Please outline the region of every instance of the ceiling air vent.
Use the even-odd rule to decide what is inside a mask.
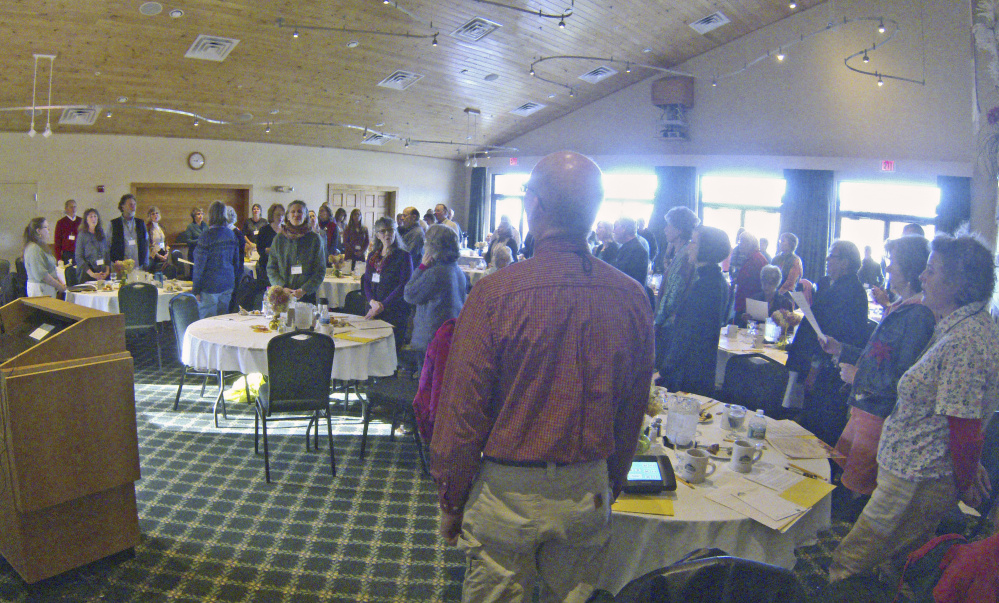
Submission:
[[[86,126],[90,126],[94,124],[99,114],[99,109],[92,107],[72,107],[64,109],[58,123],[65,125]]]
[[[618,73],[617,71],[605,66],[600,66],[584,74],[579,76],[579,79],[586,81],[592,84],[594,84],[606,78]]]
[[[730,22],[728,18],[720,12],[715,13],[690,24],[690,27],[699,33],[703,35]]]
[[[381,146],[390,140],[389,138],[381,134],[374,133],[369,135],[362,140],[362,144]]]
[[[378,86],[385,87],[397,90],[405,90],[425,76],[419,74],[398,70],[378,83]]]
[[[239,42],[239,40],[215,36],[199,35],[184,56],[187,58],[199,59],[220,62],[224,61]]]
[[[528,116],[544,108],[547,105],[535,102],[528,102],[510,111],[512,114],[524,117]]]
[[[491,33],[497,30],[501,25],[497,23],[481,17],[475,17],[451,33],[451,36],[463,41],[471,43],[476,43]]]

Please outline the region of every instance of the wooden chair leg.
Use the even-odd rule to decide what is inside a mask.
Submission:
[[[179,384],[175,401],[174,410],[175,411],[178,409],[179,401],[184,383],[188,368],[185,364],[183,367],[182,373]]]

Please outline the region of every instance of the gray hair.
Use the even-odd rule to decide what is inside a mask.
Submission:
[[[630,217],[621,217],[615,222],[615,226],[621,226],[625,232],[628,236],[636,235],[637,231],[637,224],[636,220]]]
[[[209,226],[223,226],[227,224],[226,219],[226,206],[220,201],[213,201],[208,208],[208,220]]]
[[[759,251],[760,248],[759,241],[756,236],[747,231],[742,232],[738,238],[737,245],[740,245],[744,243],[750,247],[754,251]]]
[[[667,212],[665,216],[666,222],[681,233],[681,236],[684,240],[689,241],[695,228],[700,224],[700,221],[695,213],[687,207],[674,207]]]
[[[424,259],[431,259],[438,263],[452,263],[456,261],[460,254],[458,246],[458,240],[457,235],[454,230],[441,224],[436,224],[429,227],[425,234],[423,254]]]
[[[952,282],[956,281],[959,285],[955,298],[956,302],[961,305],[989,300],[994,293],[996,282],[995,259],[988,247],[979,236],[964,232],[953,236],[943,234],[935,237],[931,244],[932,252],[942,256],[944,268],[948,273],[947,278]]]
[[[830,246],[830,251],[835,247],[839,246],[840,251],[843,255],[843,259],[849,263],[848,270],[849,273],[855,273],[859,271],[862,265],[860,252],[857,246],[852,242],[841,239],[835,239]]]
[[[760,274],[761,284],[764,289],[776,289],[780,284],[782,280],[782,273],[780,267],[773,265],[766,265],[761,270]]]
[[[234,208],[230,206],[225,206],[225,218],[227,222],[230,226],[234,224],[237,220],[237,214]]]
[[[508,266],[512,261],[512,253],[509,247],[503,245],[493,250],[492,255],[492,263],[495,268],[499,269]]]

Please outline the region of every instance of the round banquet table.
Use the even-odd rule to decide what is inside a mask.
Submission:
[[[182,356],[184,364],[202,369],[267,374],[267,344],[278,332],[257,333],[250,328],[255,325],[264,326],[269,322],[264,316],[229,314],[199,320],[189,325],[184,337]],[[395,374],[397,364],[394,336],[391,325],[379,320],[367,321],[360,317],[336,315],[349,320],[351,327],[337,329],[335,340],[336,349],[331,377],[335,379],[364,381],[371,376],[380,377]],[[370,341],[353,341],[342,337],[359,337]]]
[[[113,291],[87,292],[66,292],[66,302],[111,313],[120,313],[118,301],[118,289]],[[182,292],[189,292],[190,288],[182,291],[170,291],[160,288],[158,292],[158,297],[156,317],[157,322],[170,321],[169,303],[172,298]]]
[[[705,547],[719,548],[731,555],[792,569],[795,564],[794,548],[815,542],[818,531],[829,529],[831,521],[831,496],[827,495],[785,533],[778,532],[705,497],[713,490],[731,483],[741,475],[730,469],[727,461],[711,458],[717,466],[714,474],[692,488],[678,482],[676,492],[666,494],[673,502],[674,516],[667,516],[614,512],[612,516],[612,533],[608,557],[597,586],[613,593],[619,592],[628,582],[649,572],[672,564],[693,550]],[[710,422],[698,426],[697,444],[720,442],[724,445],[732,445],[721,440],[731,432],[721,429],[719,413],[723,407],[719,404],[707,409],[715,416]],[[828,480],[830,473],[829,461],[825,459],[795,459],[793,463]],[[788,462],[784,455],[768,444],[760,461],[783,467]],[[656,438],[648,454],[668,456],[676,468],[676,453],[663,447],[661,438]],[[711,402],[705,398],[701,398],[704,407]],[[759,463],[752,470],[760,473]],[[739,437],[746,436],[744,427]],[[665,426],[666,415],[661,415]]]
[[[356,290],[361,288],[360,277],[350,276],[337,277],[333,276],[327,276],[324,280],[317,292],[317,299],[325,297],[328,301],[329,307],[340,308],[344,306],[346,296],[349,291]]]

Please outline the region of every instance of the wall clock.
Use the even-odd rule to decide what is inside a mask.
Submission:
[[[193,152],[187,157],[187,162],[189,167],[194,170],[200,170],[205,164],[205,158],[203,154],[199,152]]]

